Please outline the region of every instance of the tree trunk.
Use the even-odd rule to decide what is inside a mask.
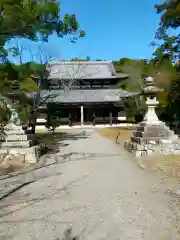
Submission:
[[[32,131],[31,129],[32,134],[35,134],[36,130],[36,124],[37,116],[36,114],[33,118],[32,125]]]

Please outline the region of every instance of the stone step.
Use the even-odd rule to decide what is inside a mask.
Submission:
[[[136,137],[132,136],[131,139],[132,144],[133,142],[136,143],[140,143],[141,142],[141,138],[140,137]]]
[[[167,140],[167,137],[152,137],[154,138],[148,137],[142,137],[144,138],[138,137],[131,137],[131,141],[135,143],[143,143],[158,142],[156,143]],[[168,139],[169,142],[173,142],[177,140],[178,138],[179,137],[175,135],[169,138]]]
[[[143,132],[139,131],[136,131],[132,133],[133,137],[141,137],[139,138],[143,137]]]
[[[20,156],[24,156],[24,161],[28,163],[34,163],[38,162],[40,157],[41,151],[41,146],[37,145],[36,146],[28,147],[18,148],[14,147],[10,148],[5,148],[4,147],[3,152],[1,151],[3,150],[0,150],[2,153],[7,153],[9,154],[16,155],[16,157],[19,153]]]
[[[137,127],[136,127],[135,131],[142,132],[144,132],[145,127],[143,126],[139,126]]]
[[[13,135],[8,135],[6,138],[6,142],[12,142],[21,141],[25,141],[34,140],[35,139],[35,135],[33,134],[29,135],[31,134],[27,135],[17,135],[11,134]]]
[[[28,141],[18,141],[4,142],[1,143],[1,147],[8,148],[26,148],[30,147],[34,145],[34,141],[30,141],[32,140]]]
[[[3,132],[7,135],[26,135],[25,131],[24,130],[18,131],[20,130],[11,130],[9,131],[5,131]]]

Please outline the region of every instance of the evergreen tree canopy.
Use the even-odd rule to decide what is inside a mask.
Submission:
[[[180,0],[167,0],[163,3],[155,6],[156,9],[158,14],[161,14],[160,23],[159,22],[159,27],[156,33],[156,39],[161,40],[163,40],[163,44],[160,45],[155,52],[154,55],[156,58],[160,59],[163,54],[168,54],[171,56],[171,60],[176,62],[179,61],[180,43],[180,34],[178,33],[172,36],[169,36],[168,31],[169,29],[173,29],[178,30],[178,29],[180,25]]]
[[[33,40],[40,40],[47,41],[50,34],[56,33],[58,37],[62,37],[65,35],[72,35],[72,41],[76,41],[78,37],[84,36],[84,31],[80,30],[79,25],[74,14],[67,14],[63,17],[61,16],[60,11],[59,1],[55,0],[0,0],[0,57],[3,58],[7,57],[8,53],[5,49],[4,46],[7,41],[14,37],[18,37],[27,38]]]

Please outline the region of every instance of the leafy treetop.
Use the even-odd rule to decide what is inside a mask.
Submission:
[[[79,25],[74,14],[67,14],[63,17],[61,16],[59,2],[56,0],[0,0],[0,49],[1,57],[7,57],[7,52],[4,47],[5,43],[9,40],[14,37],[18,37],[27,38],[33,40],[40,40],[47,41],[50,34],[56,33],[58,37],[62,37],[65,35],[71,35],[71,42],[77,41],[78,37],[82,37],[85,35],[84,31],[80,30]]]
[[[154,54],[155,58],[161,59],[159,58],[161,58],[163,54],[169,54],[171,57],[171,61],[175,61],[175,62],[179,61],[180,44],[180,35],[178,32],[172,36],[169,36],[168,31],[169,29],[173,29],[177,30],[179,28],[180,24],[180,0],[167,0],[163,3],[155,6],[156,9],[158,14],[161,14],[160,23],[159,22],[159,27],[156,33],[156,39],[161,40],[163,40],[163,44],[159,45],[157,49]],[[155,44],[153,43],[153,45],[157,45]]]

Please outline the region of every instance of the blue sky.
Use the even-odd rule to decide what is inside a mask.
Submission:
[[[155,10],[154,5],[160,2],[160,0],[110,0],[61,0],[61,9],[62,13],[74,13],[76,15],[81,27],[87,34],[85,38],[81,39],[75,44],[70,43],[68,38],[60,39],[54,36],[50,37],[48,44],[44,44],[44,48],[47,50],[48,54],[55,58],[66,59],[70,59],[74,57],[84,58],[89,55],[92,60],[96,59],[111,60],[118,60],[123,57],[138,59],[147,59],[151,58],[152,52],[155,50],[149,46],[150,42],[154,39],[155,32],[158,26],[160,17]],[[35,43],[34,45],[27,41],[23,41],[22,44],[28,48],[35,49]],[[29,60],[31,57],[27,50],[23,57],[25,60]]]

